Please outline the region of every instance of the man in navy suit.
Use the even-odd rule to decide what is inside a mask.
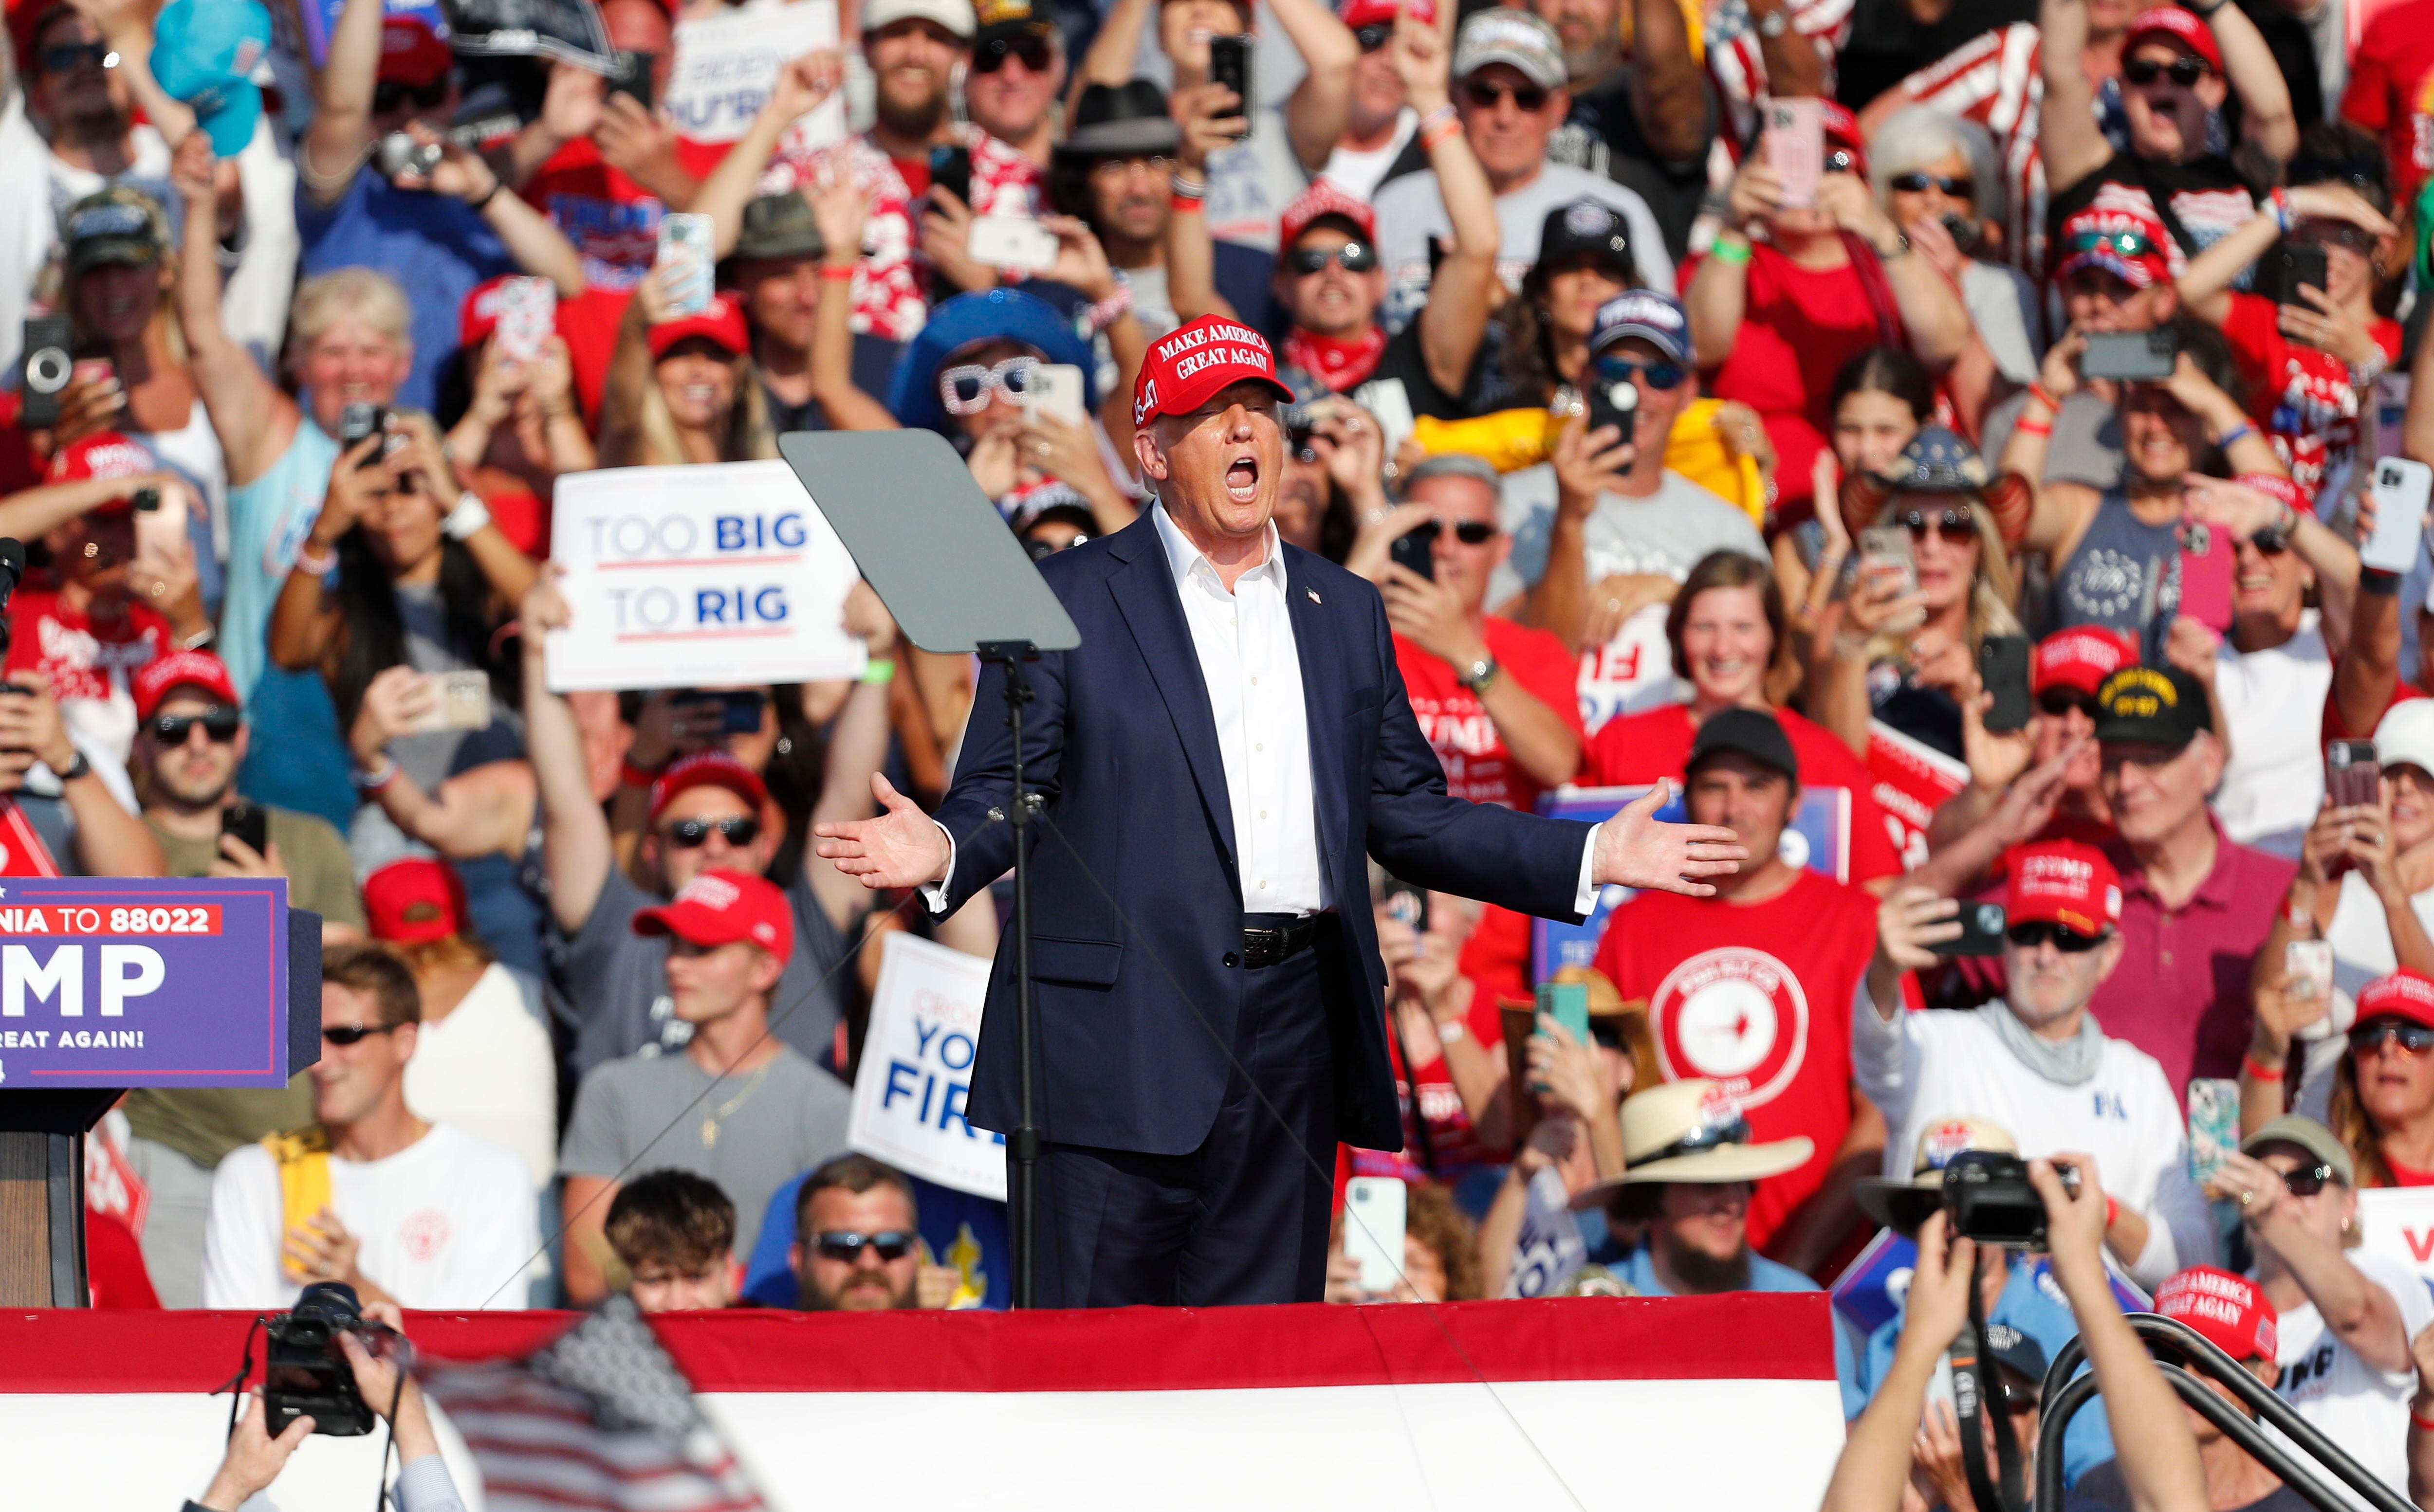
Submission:
[[[1746,854],[1728,829],[1655,823],[1663,788],[1595,827],[1455,801],[1407,703],[1380,595],[1370,584],[1279,540],[1270,520],[1282,474],[1281,387],[1268,343],[1244,326],[1208,316],[1154,343],[1136,387],[1136,453],[1160,501],[1129,528],[1048,558],[1039,569],[1082,632],[1078,650],[1043,655],[1030,675],[1037,698],[1025,714],[1025,779],[1044,800],[1032,857],[1039,1167],[1038,1301],[1046,1307],[1317,1300],[1322,1292],[1336,1143],[1400,1147],[1364,854],[1405,880],[1546,916],[1579,920],[1604,882],[1704,894]],[[957,909],[1012,864],[1011,830],[988,814],[1010,806],[1011,739],[1001,720],[1003,674],[985,671],[953,787],[933,820],[878,778],[879,819],[819,825],[818,852],[872,887],[921,887],[934,912]],[[988,995],[968,1116],[979,1127],[1014,1129],[1018,1082],[1014,951],[1000,950]]]

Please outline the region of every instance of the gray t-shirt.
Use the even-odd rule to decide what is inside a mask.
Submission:
[[[2123,473],[2124,454],[2116,408],[2083,389],[2066,396],[2053,423],[2043,483],[2073,483],[2102,490],[2118,486]],[[1998,463],[2029,398],[2025,389],[1988,410],[1982,424],[1983,455],[1991,465]]]
[[[1586,198],[1611,206],[1627,221],[1631,254],[1643,286],[1671,294],[1675,288],[1675,268],[1654,213],[1641,195],[1605,177],[1565,164],[1550,162],[1530,182],[1496,197],[1500,227],[1499,275],[1507,291],[1517,291],[1522,278],[1535,263],[1545,217],[1557,207]],[[1380,318],[1390,331],[1401,330],[1426,300],[1431,275],[1431,239],[1450,241],[1451,228],[1435,174],[1421,171],[1394,178],[1379,189],[1374,200],[1380,248],[1391,282]]]
[[[577,1075],[623,1056],[656,1056],[684,1045],[692,1027],[675,1016],[664,979],[665,938],[634,935],[630,925],[635,912],[665,900],[646,893],[613,866],[590,918],[572,939],[553,934],[553,977],[575,1021],[573,1064]],[[777,1036],[819,1066],[833,1062],[833,1036],[844,1009],[842,974],[831,970],[848,955],[848,946],[799,876],[786,887],[795,918],[796,943],[769,1009]]]
[[[596,1067],[583,1078],[561,1149],[562,1174],[623,1179],[671,1166],[715,1181],[736,1206],[736,1254],[749,1255],[763,1214],[774,1193],[790,1179],[845,1151],[851,1094],[843,1082],[784,1045],[774,1058],[754,1071],[715,1079],[685,1054],[626,1057]]]
[[[1717,550],[1736,550],[1765,561],[1768,554],[1760,534],[1745,513],[1682,474],[1667,470],[1654,496],[1641,501],[1605,493],[1584,528],[1586,572],[1590,582],[1617,573],[1661,573],[1680,583],[1700,559]],[[1545,568],[1556,509],[1552,467],[1540,467],[1515,472],[1506,477],[1502,517],[1514,543],[1507,561],[1492,577],[1488,603],[1497,605],[1536,583]]]

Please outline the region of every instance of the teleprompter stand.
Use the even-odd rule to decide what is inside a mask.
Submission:
[[[1010,1133],[1009,1218],[1014,1252],[1013,1300],[1017,1308],[1036,1305],[1037,1167],[1040,1141],[1036,1113],[1037,1052],[1028,881],[1029,825],[1039,804],[1024,784],[1023,707],[1034,696],[1024,669],[1042,653],[1074,649],[1080,633],[946,439],[928,431],[795,433],[780,438],[780,450],[911,643],[931,653],[971,654],[1003,669],[1006,721],[1013,736],[1010,803],[990,816],[1007,822],[1013,833],[1019,1089],[1018,1125]]]

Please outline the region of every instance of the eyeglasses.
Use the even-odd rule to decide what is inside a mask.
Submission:
[[[814,1249],[822,1258],[846,1263],[856,1262],[866,1246],[875,1250],[882,1263],[893,1263],[911,1253],[917,1241],[917,1236],[905,1231],[885,1231],[867,1234],[851,1231],[823,1231],[814,1236]]]
[[[2326,1162],[2312,1166],[2295,1168],[2284,1174],[2282,1180],[2287,1191],[2293,1197],[2305,1198],[2317,1196],[2336,1174],[2333,1166]]]
[[[376,82],[372,104],[374,114],[388,114],[402,109],[409,102],[422,109],[437,108],[446,100],[449,81],[444,77],[428,85],[417,86],[395,80]]]
[[[157,715],[151,722],[151,729],[157,740],[166,746],[175,747],[186,745],[193,728],[200,724],[211,743],[225,744],[232,741],[241,726],[242,717],[236,710],[214,707],[208,712],[197,715]]]
[[[2083,953],[2096,948],[2104,940],[2102,935],[2083,935],[2051,921],[2032,921],[2013,925],[2006,931],[2006,937],[2013,945],[2024,950],[2033,950],[2049,942],[2060,951],[2070,954]]]
[[[2362,1058],[2376,1054],[2389,1043],[2395,1043],[2410,1058],[2421,1058],[2434,1050],[2434,1028],[2411,1022],[2383,1019],[2354,1028],[2348,1036],[2353,1056]]]
[[[2247,537],[2245,542],[2261,555],[2276,557],[2289,549],[2289,538],[2279,526],[2270,525],[2261,528]]]
[[[1295,247],[1287,253],[1285,261],[1289,269],[1298,276],[1311,276],[1321,272],[1332,263],[1339,264],[1348,274],[1365,274],[1375,270],[1380,264],[1379,255],[1373,246],[1355,240],[1333,249],[1315,246]]]
[[[1519,111],[1531,113],[1540,110],[1548,101],[1548,91],[1532,85],[1509,86],[1483,79],[1472,79],[1463,85],[1464,98],[1473,108],[1483,111],[1495,110],[1501,99],[1509,95]]]
[[[1976,540],[1978,535],[1972,516],[1966,509],[1945,508],[1932,518],[1919,511],[1910,511],[1900,520],[1914,540],[1923,540],[1931,533],[1948,543],[1963,543]]]
[[[752,816],[740,816],[715,821],[694,819],[679,820],[669,825],[664,833],[664,841],[677,849],[694,849],[704,845],[712,830],[723,836],[728,845],[735,847],[748,846],[756,841],[761,831],[761,822]]]
[[[1363,53],[1374,52],[1391,41],[1394,35],[1393,25],[1380,24],[1362,26],[1353,32]]]
[[[1093,178],[1111,180],[1130,176],[1137,171],[1145,172],[1161,183],[1174,172],[1177,165],[1176,160],[1163,156],[1106,157],[1093,163],[1089,171]]]
[[[1003,392],[1009,399],[1020,400],[1026,393],[1039,361],[1036,356],[1023,355],[1005,359],[992,366],[966,364],[942,369],[937,380],[941,400],[949,414],[959,416],[976,415],[988,407],[993,390]]]
[[[1659,391],[1671,391],[1688,376],[1687,368],[1670,362],[1640,364],[1615,355],[1601,355],[1594,360],[1594,368],[1600,380],[1608,383],[1632,381],[1636,376],[1650,388]]]
[[[85,63],[107,69],[116,66],[117,55],[105,42],[59,43],[42,49],[40,55],[41,69],[45,73],[67,73]]]
[[[1706,1150],[1726,1145],[1747,1144],[1753,1135],[1744,1116],[1737,1114],[1729,1120],[1704,1124],[1681,1139],[1638,1159],[1643,1164]]]
[[[2061,718],[2077,711],[2093,722],[2100,712],[2100,706],[2095,696],[2065,687],[2048,688],[2037,695],[2036,702],[2040,710],[2050,717]]]
[[[1491,522],[1474,520],[1454,521],[1451,527],[1456,539],[1467,546],[1481,546],[1494,538],[1499,528]],[[1441,537],[1446,522],[1432,519],[1423,522],[1405,535],[1425,544],[1432,545]]]
[[[1013,39],[1002,38],[992,39],[976,50],[969,65],[973,73],[987,74],[999,71],[1010,58],[1019,59],[1026,70],[1034,74],[1046,74],[1053,64],[1052,46],[1044,36],[1026,36]]]
[[[2130,84],[2142,87],[2154,83],[2158,78],[2168,76],[2171,82],[2184,89],[2191,88],[2214,71],[2203,60],[2194,57],[2183,56],[2167,64],[2145,59],[2132,59],[2122,64],[2122,77]]]
[[[1897,192],[1923,193],[1931,186],[1938,189],[1948,198],[1975,199],[1975,181],[1966,178],[1936,176],[1917,171],[1895,176],[1889,180],[1890,189]]]
[[[325,1027],[321,1031],[321,1038],[329,1044],[342,1047],[353,1045],[371,1036],[390,1034],[403,1026],[398,1024],[375,1026],[350,1026]]]

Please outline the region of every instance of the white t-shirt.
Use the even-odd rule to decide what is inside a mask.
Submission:
[[[357,1267],[405,1307],[419,1309],[519,1309],[527,1304],[525,1277],[540,1247],[536,1205],[525,1164],[509,1149],[444,1125],[435,1125],[420,1140],[391,1157],[368,1164],[330,1158],[331,1207],[351,1234],[362,1240]],[[223,1160],[213,1178],[203,1266],[203,1306],[238,1310],[287,1307],[302,1289],[282,1267],[283,1199],[278,1167],[266,1147],[257,1143],[235,1149]]]
[[[2319,716],[2331,687],[2332,668],[2315,609],[2308,609],[2291,639],[2280,647],[2242,654],[2226,640],[2218,654],[2215,692],[2230,732],[2231,757],[2212,804],[2228,835],[2235,841],[2294,859],[2324,796]]]
[[[1549,163],[1530,181],[1495,198],[1500,227],[1499,275],[1508,292],[1517,292],[1523,277],[1537,261],[1540,236],[1547,215],[1556,208],[1584,198],[1600,201],[1618,211],[1627,222],[1630,251],[1642,286],[1671,294],[1675,286],[1675,267],[1653,212],[1639,194],[1599,174],[1559,163]],[[1431,239],[1450,239],[1451,229],[1435,173],[1424,170],[1398,176],[1380,188],[1374,201],[1380,250],[1391,281],[1380,317],[1390,330],[1400,330],[1425,302],[1431,276]]]
[[[2185,1266],[2213,1263],[2216,1248],[2211,1215],[2188,1172],[2186,1138],[2177,1100],[2157,1061],[2122,1040],[2105,1038],[2095,1076],[2085,1083],[2066,1086],[2048,1079],[2019,1062],[1984,1015],[2010,1011],[1998,1001],[1972,1011],[1902,1011],[1889,1024],[1877,1011],[1863,981],[1853,1007],[1854,1080],[1883,1113],[1888,1126],[1883,1175],[1907,1180],[1921,1132],[1934,1122],[1961,1114],[1993,1121],[2012,1132],[2025,1159],[2075,1150],[2094,1157],[2105,1193],[2150,1219],[2150,1240],[2127,1273],[2150,1291]]]
[[[1417,129],[1417,112],[1408,106],[1399,110],[1394,129],[1380,148],[1358,151],[1339,141],[1320,175],[1351,195],[1364,201],[1372,198],[1385,174]]]
[[[2408,1492],[2408,1408],[2416,1380],[2412,1368],[2385,1373],[2369,1366],[2325,1327],[2315,1304],[2307,1302],[2279,1314],[2277,1362],[2284,1371],[2277,1390],[2302,1416],[2397,1492]],[[2406,1335],[2411,1339],[2434,1322],[2434,1298],[2424,1281],[2384,1257],[2353,1251],[2346,1256],[2367,1279],[2389,1293],[2398,1306]],[[2366,1503],[2328,1475],[2325,1480],[2363,1508]]]
[[[546,1186],[557,1167],[555,1062],[549,1032],[523,987],[506,966],[493,961],[447,1017],[420,1025],[416,1050],[403,1074],[408,1105],[419,1117],[456,1129],[514,1151],[525,1163],[532,1190]]]

